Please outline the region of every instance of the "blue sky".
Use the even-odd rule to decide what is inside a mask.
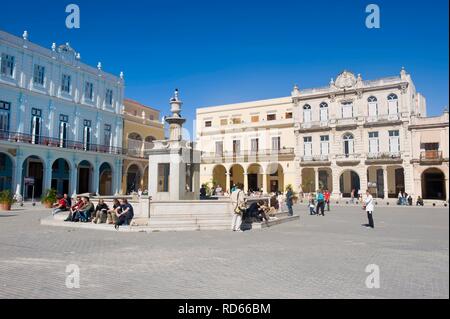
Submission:
[[[126,96],[162,110],[163,115],[168,113],[168,101],[174,88],[179,88],[184,102],[184,114],[188,119],[188,129],[192,127],[196,107],[288,96],[294,83],[304,88],[327,85],[330,79],[344,69],[362,74],[363,80],[398,74],[403,65],[411,74],[418,90],[427,97],[429,115],[437,115],[448,105],[449,65],[448,0],[434,1],[362,1],[358,0],[326,1],[248,1],[242,0],[210,1],[139,1],[79,0],[65,1],[57,0],[23,1],[3,1],[0,23],[0,29],[20,36],[24,30],[28,30],[31,41],[47,47],[54,41],[58,44],[69,42],[81,55],[83,62],[94,65],[101,60],[104,70],[116,74],[124,70],[126,82]],[[79,4],[81,12],[81,28],[69,30],[65,26],[65,6],[70,3]],[[381,29],[367,29],[365,25],[365,7],[372,2],[378,4],[381,10]]]

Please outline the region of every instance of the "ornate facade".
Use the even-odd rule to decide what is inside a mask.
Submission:
[[[124,88],[123,74],[117,77],[103,71],[100,63],[94,68],[81,62],[81,56],[68,43],[58,46],[54,43],[49,50],[29,41],[27,31],[20,38],[0,30],[0,190],[11,189],[18,194],[23,194],[25,198],[40,197],[46,189],[55,188],[58,192],[71,194],[88,192],[106,195],[118,193],[121,187],[122,167],[122,142],[123,120],[122,115]],[[34,180],[33,185],[27,183]]]
[[[289,97],[197,109],[197,143],[204,152],[202,156],[201,179],[203,183],[209,182],[230,188],[233,183],[242,182],[246,190],[281,191],[290,183],[297,191],[305,193],[321,188],[329,189],[335,198],[348,197],[352,191],[370,189],[379,198],[394,198],[401,191],[431,199],[448,199],[448,111],[439,117],[427,117],[425,98],[417,92],[410,75],[403,68],[399,75],[375,80],[363,80],[361,76],[345,70],[323,88],[301,89],[296,85]]]

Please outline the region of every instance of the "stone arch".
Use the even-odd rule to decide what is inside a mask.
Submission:
[[[13,187],[12,183],[14,166],[14,158],[9,154],[4,152],[0,152],[0,191],[7,190],[11,190],[11,192],[13,192],[12,187]]]
[[[218,164],[214,166],[213,171],[213,186],[215,187],[219,185],[225,190],[227,189],[228,185],[226,185],[226,178],[227,170],[224,165]]]
[[[57,191],[58,194],[69,194],[70,188],[70,179],[72,167],[70,161],[63,157],[59,157],[53,161],[51,169],[52,169],[51,182],[51,188]]]
[[[421,175],[422,189],[422,199],[448,200],[446,196],[446,184],[445,182],[446,178],[445,174],[441,169],[434,167],[430,167],[423,171]]]
[[[104,162],[100,165],[99,170],[99,183],[98,187],[100,196],[101,195],[112,195],[113,191],[113,170],[111,164],[108,162]]]
[[[356,198],[358,192],[361,188],[361,183],[359,174],[355,171],[351,169],[346,169],[341,172],[340,177],[339,184],[340,182],[340,193],[341,193],[343,197],[350,197],[351,195],[352,190],[354,190],[354,194]]]

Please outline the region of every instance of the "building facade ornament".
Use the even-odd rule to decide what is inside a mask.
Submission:
[[[355,87],[357,81],[355,75],[352,73],[348,71],[344,70],[337,78],[335,82],[335,86],[339,89],[350,89],[354,87]]]

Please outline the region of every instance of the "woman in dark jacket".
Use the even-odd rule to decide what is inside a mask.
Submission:
[[[109,209],[107,204],[105,203],[103,199],[99,199],[99,201],[95,209],[94,219],[92,221],[93,223],[97,223],[98,224],[103,222],[106,220],[106,216]]]

